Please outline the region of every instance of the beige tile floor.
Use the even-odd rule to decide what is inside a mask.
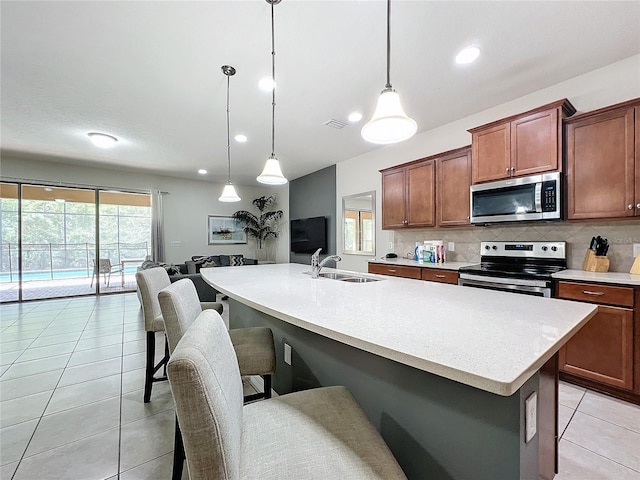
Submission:
[[[135,293],[109,296],[53,300],[0,306],[0,479],[30,480],[39,479],[102,479],[106,480],[167,479],[171,477],[174,419],[173,403],[168,383],[155,383],[150,404],[143,404],[145,334],[138,300]],[[556,480],[640,480],[640,407],[567,384],[560,384],[560,472]],[[157,343],[160,356],[163,343],[159,336]],[[247,383],[248,394],[252,387]]]

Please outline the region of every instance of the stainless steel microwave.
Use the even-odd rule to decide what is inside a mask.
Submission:
[[[470,186],[470,222],[476,224],[524,221],[547,220],[556,220],[561,219],[562,210],[561,205],[561,176],[560,172],[549,173],[480,184]]]

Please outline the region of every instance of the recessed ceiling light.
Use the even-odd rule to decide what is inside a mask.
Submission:
[[[471,63],[477,59],[480,55],[480,51],[479,47],[475,46],[467,46],[456,55],[455,60],[457,64],[467,64]]]
[[[276,86],[277,85],[275,81],[274,81],[272,77],[265,77],[260,80],[258,85],[261,90],[269,92],[273,90]]]
[[[240,143],[244,143],[247,142],[247,138],[245,135],[241,134],[237,134],[234,138],[236,142]]]
[[[358,112],[353,112],[349,114],[348,118],[349,122],[354,123],[359,122],[363,117],[362,113]]]
[[[204,175],[208,173],[206,169],[199,169],[198,172],[198,174]]]
[[[103,148],[108,148],[112,147],[116,144],[118,140],[116,137],[107,134],[92,132],[87,134],[94,145]]]

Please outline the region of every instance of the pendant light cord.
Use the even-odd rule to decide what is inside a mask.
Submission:
[[[271,156],[275,158],[275,113],[276,101],[275,92],[276,88],[275,71],[275,44],[274,11],[274,6],[275,2],[273,1],[269,3],[271,3],[271,22],[272,44],[272,79],[273,83],[272,96],[272,149]]]
[[[385,88],[390,90],[392,87],[390,79],[390,57],[391,53],[390,28],[391,4],[391,0],[387,0],[387,73],[387,78]]]
[[[227,75],[227,87],[226,106],[226,110],[227,132],[227,146],[228,168],[228,184],[231,184],[230,175],[230,122],[229,103],[230,75]]]

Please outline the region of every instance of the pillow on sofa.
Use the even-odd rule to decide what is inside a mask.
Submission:
[[[230,262],[230,266],[241,266],[245,264],[244,261],[243,255],[230,255],[229,258]]]
[[[195,263],[195,273],[199,273],[201,267],[207,267],[224,266],[221,261],[219,255],[212,256],[195,256],[191,257],[193,262]]]
[[[142,263],[140,267],[141,271],[142,270],[159,267],[164,267],[168,274],[169,275],[181,274],[180,267],[173,264],[168,264],[161,262],[156,262],[147,260]]]

